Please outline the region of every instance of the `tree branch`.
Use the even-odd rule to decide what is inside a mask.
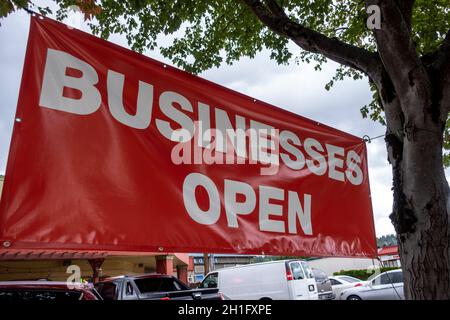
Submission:
[[[442,89],[442,100],[443,107],[447,115],[450,111],[450,31],[449,29],[443,43],[438,50],[438,54],[437,58],[433,64],[433,66],[438,71],[440,78]]]
[[[398,3],[399,8],[402,13],[403,18],[409,30],[410,33],[412,29],[412,17],[413,9],[415,2],[415,0],[399,0]]]
[[[401,106],[400,101],[390,78],[385,69],[380,72],[380,76],[374,79],[370,79],[376,87],[378,92],[379,102],[384,111],[387,129],[386,130],[386,139],[390,136],[395,138],[395,140],[400,142],[403,141],[404,134],[403,132],[404,120],[405,118]],[[392,164],[394,164],[395,157],[393,158],[391,154],[388,154],[388,161]]]
[[[272,0],[268,0],[267,3],[268,7],[272,13],[276,16],[284,16],[286,19],[287,17],[283,9],[282,8],[276,1]]]
[[[421,57],[422,62],[426,68],[435,89],[436,99],[436,103],[440,103],[442,107],[441,117],[443,121],[447,121],[447,115],[450,111],[450,30],[449,30],[439,48],[435,51]]]
[[[374,31],[379,53],[386,70],[387,70],[399,97],[403,97],[402,106],[406,108],[411,107],[414,97],[427,97],[426,90],[429,84],[427,73],[416,51],[415,45],[411,37],[409,24],[410,18],[410,13],[414,4],[413,0],[404,0],[400,1],[392,0],[365,0],[366,6],[374,5],[378,5],[381,10],[382,25],[380,29]]]
[[[358,70],[364,73],[370,77],[377,77],[381,69],[381,62],[377,55],[366,50],[343,42],[335,38],[330,38],[320,33],[305,27],[291,20],[274,0],[269,0],[265,1],[265,6],[261,0],[242,0],[262,23],[274,32],[282,36],[290,39],[304,50],[315,53],[321,54],[330,59],[341,64]]]

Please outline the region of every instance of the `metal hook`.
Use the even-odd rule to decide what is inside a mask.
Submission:
[[[371,143],[372,140],[371,139],[368,135],[364,135],[362,139],[363,139],[363,141],[367,143]]]

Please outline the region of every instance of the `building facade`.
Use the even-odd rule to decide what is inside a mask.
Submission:
[[[385,267],[401,267],[400,258],[398,249],[398,245],[393,245],[391,246],[386,246],[378,250],[378,254],[380,258],[382,266]]]
[[[256,256],[252,255],[243,255],[221,254],[210,255],[210,259],[209,269],[210,271],[247,264],[251,263],[252,259]],[[205,275],[204,256],[203,254],[191,254],[193,265],[193,271],[190,277],[190,283],[197,283],[202,281]]]

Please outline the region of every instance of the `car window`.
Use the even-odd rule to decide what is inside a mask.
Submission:
[[[28,289],[24,290],[20,289],[5,289],[7,290],[0,289],[0,301],[4,302],[9,301],[15,301],[19,300],[24,301],[74,301],[79,300],[82,296],[82,292],[77,291],[73,290],[52,290],[32,289]]]
[[[200,285],[199,288],[217,288],[218,284],[218,273],[212,273],[205,278]]]
[[[96,288],[98,292],[104,300],[113,300],[116,298],[117,290],[117,284],[114,282],[102,282],[104,283],[99,283],[94,287]]]
[[[130,300],[137,300],[137,295],[135,291],[133,286],[132,281],[126,281],[125,288],[125,295],[123,298],[123,299]]]
[[[310,278],[314,278],[313,272],[312,271],[309,265],[304,261],[302,261],[300,262],[302,266],[307,278],[312,279]]]
[[[173,278],[175,286],[180,289],[177,290],[191,290],[191,288],[183,282],[176,278]]]
[[[294,280],[300,280],[305,278],[305,275],[300,263],[296,262],[292,262],[291,264],[290,262],[290,266],[292,274]]]
[[[392,282],[392,277],[389,273],[389,275],[386,273],[384,273],[379,276],[373,279],[372,284],[375,285],[382,285],[391,284]]]
[[[143,278],[134,280],[136,285],[141,293],[160,292],[167,292],[185,290],[187,289],[172,278],[168,277],[153,277],[151,278]]]
[[[330,279],[331,285],[340,285],[343,284],[339,281],[335,279]]]
[[[390,277],[391,277],[393,283],[403,283],[403,275],[401,271],[397,272],[394,272],[390,273]]]
[[[380,278],[381,280],[381,284],[391,284],[393,279],[392,280],[392,275],[387,273],[385,274],[383,274]]]

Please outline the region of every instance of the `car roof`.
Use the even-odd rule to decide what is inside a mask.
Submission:
[[[354,283],[347,280],[344,278],[350,278],[355,280],[356,281],[362,282],[366,281],[349,275],[338,275],[336,276],[331,276],[328,278],[350,283]]]
[[[62,281],[53,281],[40,280],[36,281],[0,281],[0,287],[44,287],[59,288],[72,289],[67,285],[70,284],[73,289],[90,289],[89,284],[74,282],[75,283],[70,282],[70,283]]]
[[[282,263],[299,261],[302,262],[307,262],[306,260],[302,259],[286,259],[282,260],[277,260],[261,262],[256,263],[252,263],[223,268],[217,270],[211,271],[206,275],[208,275],[212,273],[219,273],[223,271],[227,271],[235,269],[245,268],[263,265],[274,264]]]
[[[370,276],[367,280],[368,281],[372,281],[372,280],[381,276],[385,274],[398,273],[402,273],[402,269],[393,269],[395,270],[390,270],[382,272],[383,273],[377,274],[375,273]]]
[[[103,279],[98,283],[113,281],[119,279],[134,279],[153,278],[172,278],[174,277],[170,275],[153,273],[152,274],[148,274],[128,275],[123,275],[111,277],[108,277]]]
[[[360,279],[359,279],[353,276],[347,275],[336,275],[338,276],[334,276],[332,277],[339,279],[348,277],[347,278],[357,279],[355,280],[362,280]]]
[[[402,272],[402,269],[395,269],[393,270],[389,270],[379,273],[378,275],[388,274],[389,273],[393,273]]]

